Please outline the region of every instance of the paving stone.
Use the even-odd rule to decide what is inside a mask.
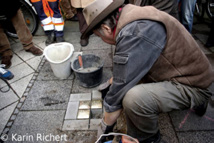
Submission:
[[[0,110],[1,109],[19,100],[19,99],[15,93],[14,94],[13,90],[10,89],[8,92],[4,93],[0,92],[1,94],[0,99],[0,104],[1,102],[0,106]],[[6,87],[4,88],[2,89],[4,89],[8,88]]]
[[[65,120],[63,126],[62,130],[64,131],[67,130],[87,130],[88,129],[89,121],[90,120]]]
[[[161,141],[165,143],[179,143],[177,138],[176,137],[176,132],[175,132],[171,123],[171,120],[168,114],[167,113],[163,113],[159,115],[159,126],[160,132],[162,136],[162,137]]]
[[[80,101],[79,104],[79,108],[77,109],[90,109],[90,107],[91,101]]]
[[[79,102],[77,101],[75,102],[69,102],[68,105],[66,112],[65,119],[76,119],[77,118],[77,114],[79,105]]]
[[[112,67],[112,50],[110,47],[109,49],[101,50],[90,50],[92,51],[89,50],[85,51],[87,50],[83,51],[83,55],[86,54],[93,54],[101,58],[104,63],[104,67],[109,67],[107,68]]]
[[[23,63],[21,64],[20,64],[11,68],[10,67],[10,71],[14,74],[14,78],[10,80],[9,79],[9,83],[13,83],[13,82],[18,80],[29,75],[35,71],[26,64],[27,63]]]
[[[10,130],[9,135],[8,133],[9,138],[8,142],[14,142],[11,137],[12,137],[12,134],[15,134],[23,136],[24,135],[32,135],[34,140],[33,141],[31,140],[28,142],[37,142],[37,135],[39,134],[46,135],[44,136],[52,134],[53,135],[58,135],[62,134],[58,131],[61,129],[63,123],[63,119],[65,112],[64,110],[59,110],[57,111],[38,111],[24,112],[20,112],[17,117],[11,129]],[[38,140],[38,142],[46,142],[45,140],[43,141]]]
[[[214,131],[198,131],[196,132],[178,132],[177,135],[179,139],[179,142],[182,143],[213,143],[214,141]]]
[[[91,109],[91,117],[89,118],[94,119],[101,119],[103,115],[103,111],[102,108],[98,108],[100,109]]]
[[[77,119],[89,119],[90,117],[90,110],[88,109],[80,109],[78,110]]]
[[[101,119],[90,119],[90,125],[89,129],[92,130],[97,130],[98,129],[98,125],[101,123]]]
[[[37,56],[33,58],[26,61],[34,70],[38,70],[37,69],[40,63],[42,58],[44,57],[42,56]]]
[[[19,40],[18,42],[17,42],[13,44],[11,44],[11,48],[14,53],[16,53],[24,49],[23,48],[23,47],[21,43],[20,42]]]
[[[8,121],[7,127],[8,127],[12,126],[13,122],[11,120],[9,123]]]
[[[96,99],[101,100],[102,99],[102,95],[101,92],[100,92],[97,90],[93,90],[92,93],[92,100],[98,100]]]
[[[0,122],[1,120],[0,125],[0,134],[1,134],[4,128],[13,112],[18,102],[16,102],[14,103],[6,108],[5,108],[2,110],[0,110]]]
[[[190,110],[178,111],[174,111],[170,113],[170,116],[171,118],[176,131],[186,131],[207,130],[213,130],[214,128],[214,107],[211,107],[209,104],[207,110],[207,111],[203,117],[200,117],[195,114],[194,111]]]
[[[70,97],[70,101],[69,99],[70,102],[75,101],[80,101],[91,100],[91,93],[79,93],[75,94],[71,94]]]
[[[80,86],[79,81],[78,79],[75,79],[72,90],[72,93],[90,93],[94,90],[98,90],[98,88],[99,86],[92,88],[87,88]],[[112,77],[112,72],[111,68],[103,68],[103,72],[102,81],[101,83],[105,82]]]
[[[73,44],[75,43],[78,43],[79,45],[81,33],[79,32],[66,32],[65,34],[64,32],[64,37],[65,41],[69,41],[68,42]]]
[[[17,115],[12,115],[10,119],[10,120],[14,121],[16,119]]]
[[[39,73],[38,78],[37,76],[37,80],[47,81],[50,80],[59,80],[54,74],[52,70],[49,62],[47,61],[46,61],[41,70]],[[73,79],[74,77],[73,71],[72,74],[67,78],[69,79]]]
[[[199,34],[195,34],[195,35],[199,40],[200,38],[200,40],[204,45],[206,43],[208,36],[209,35]]]
[[[11,84],[12,88],[15,90],[19,97],[23,97],[22,96],[25,91],[26,87],[27,87],[29,82],[33,76],[33,74],[31,74],[27,76],[23,78],[22,78],[19,80]]]
[[[24,49],[16,53],[21,59],[25,61],[34,57],[36,56],[29,52],[26,52]]]
[[[13,57],[11,61],[12,63],[11,67],[13,67],[17,65],[22,63],[24,61],[22,60],[15,54],[13,54]]]
[[[83,47],[82,46],[82,50],[96,50],[107,49],[111,49],[111,45],[106,43],[101,40],[101,38],[93,34],[93,35],[90,36],[89,40],[89,44],[87,46]]]
[[[65,24],[66,26],[64,28],[64,33],[70,33],[75,32],[79,32],[79,22],[77,21],[67,21],[66,19]]]
[[[45,42],[47,38],[47,36],[33,36],[33,40],[32,40],[34,44],[39,44]]]
[[[59,81],[36,81],[33,86],[28,95],[21,110],[38,110],[57,109],[67,109],[67,104],[69,100],[70,93],[72,85],[72,80],[61,80]]]

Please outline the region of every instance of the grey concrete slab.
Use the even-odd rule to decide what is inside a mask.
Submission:
[[[89,129],[92,130],[97,130],[99,125],[100,124],[102,119],[90,119],[90,125]]]
[[[77,115],[79,104],[79,102],[77,101],[73,102],[69,102],[68,105],[66,112],[65,119],[77,119]]]
[[[21,142],[38,142],[42,143],[43,142],[47,142],[50,138],[48,138],[48,140],[43,139],[43,137],[47,136],[51,134],[55,136],[61,134],[60,130],[62,126],[63,122],[63,119],[65,112],[64,110],[59,110],[57,111],[39,111],[23,112],[19,112],[19,113],[8,135],[8,139],[7,143],[14,142],[15,142],[11,137],[16,134],[19,135],[24,136],[22,135],[31,136],[29,135],[33,136],[27,141],[25,140]],[[42,140],[39,139],[41,138],[36,138],[41,135],[42,137]],[[53,140],[49,142],[57,142],[52,139]]]
[[[23,62],[23,60],[22,60],[15,54],[13,54],[13,57],[11,61],[12,63],[11,67],[9,69],[12,67],[13,67]]]
[[[23,47],[19,40],[17,40],[19,41],[13,44],[11,44],[11,48],[14,53],[16,53],[24,49],[23,48]]]
[[[72,93],[90,93],[94,90],[98,90],[98,86],[93,88],[85,88],[81,86],[80,87],[79,80],[75,78],[72,90]],[[101,83],[105,82],[112,77],[112,72],[111,68],[103,68],[103,72],[102,81]]]
[[[1,120],[0,125],[0,134],[1,134],[4,128],[13,112],[18,102],[16,102],[14,103],[6,108],[5,108],[2,110],[0,110],[0,122]]]
[[[99,57],[103,60],[104,64],[104,67],[112,67],[112,49],[110,48],[103,50],[95,50],[85,51],[87,50],[83,51],[83,54],[93,54]]]
[[[65,34],[64,32],[64,37],[65,41],[69,42],[70,43],[79,43],[80,42],[80,38],[81,34],[80,32],[66,32]]]
[[[65,132],[68,136],[68,142],[59,142],[62,143],[95,143],[96,141],[97,131],[92,131],[86,130],[88,131],[81,131],[75,130],[73,131],[63,131],[64,134]]]
[[[102,95],[101,92],[100,92],[97,90],[93,90],[92,93],[92,100],[101,100],[102,99]]]
[[[168,114],[167,113],[163,113],[159,115],[159,126],[160,132],[162,136],[162,137],[161,141],[165,143],[178,143],[178,140],[176,136],[176,133],[171,123],[171,120]]]
[[[48,36],[33,36],[33,40],[32,40],[35,45],[36,43],[36,45],[40,43],[44,43],[46,41],[47,37]]]
[[[65,22],[64,33],[71,32],[79,32],[79,23],[80,22],[76,21],[65,20]]]
[[[11,84],[12,88],[15,90],[19,97],[23,97],[22,96],[25,90],[33,76],[33,73],[29,75]]]
[[[1,109],[19,100],[18,96],[14,93],[14,91],[10,89],[8,92],[4,93],[0,92],[1,93],[0,100],[0,109]],[[4,91],[9,88],[5,87],[3,89]]]
[[[111,48],[111,45],[106,43],[101,40],[101,38],[93,34],[93,35],[90,36],[89,40],[89,44],[87,46],[83,47],[82,46],[82,50],[96,50],[107,49]]]
[[[198,131],[196,132],[178,132],[177,135],[179,139],[179,142],[182,143],[213,143],[214,141],[214,131]]]
[[[212,130],[214,129],[214,107],[211,107],[209,104],[207,110],[203,117],[200,117],[195,114],[193,110],[175,111],[171,112],[170,115],[171,119],[176,131],[189,131]]]
[[[37,56],[28,60],[26,60],[26,63],[31,66],[34,70],[37,70],[38,67],[43,57],[44,56]]]
[[[36,81],[33,86],[28,95],[26,100],[25,101],[23,107],[22,105],[22,110],[35,110],[60,109],[67,109],[67,105],[69,100],[70,93],[72,85],[73,80],[64,80],[62,81]]]
[[[36,56],[29,52],[24,51],[26,50],[22,50],[16,53],[21,59],[25,61],[34,57]]]
[[[70,97],[69,102],[78,101],[84,101],[91,100],[91,93],[78,93],[74,94],[71,94]]]
[[[47,81],[48,80],[59,80],[54,74],[51,68],[50,63],[46,60],[44,64],[41,69],[37,78],[37,80]],[[74,77],[73,71],[72,74],[67,78],[69,79],[73,79]]]
[[[9,79],[9,83],[13,83],[13,82],[18,80],[24,77],[33,73],[34,73],[34,70],[27,65],[26,63],[21,63],[23,64],[20,64],[16,66],[10,68],[10,71],[14,74],[14,78],[10,80]]]
[[[64,131],[67,130],[88,130],[89,120],[65,120],[63,126],[62,130]]]

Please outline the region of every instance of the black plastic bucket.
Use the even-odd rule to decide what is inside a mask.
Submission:
[[[89,88],[97,86],[101,83],[103,70],[103,61],[98,56],[90,54],[86,54],[88,55],[82,55],[83,67],[83,69],[80,68],[80,65],[78,59],[74,60],[74,61],[71,66],[71,67],[75,73],[75,74],[78,80],[79,78],[80,84],[81,86]]]

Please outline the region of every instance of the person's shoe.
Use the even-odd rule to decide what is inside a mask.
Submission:
[[[208,104],[208,101],[198,106],[193,107],[194,112],[195,110],[196,115],[201,116],[203,116],[206,112]]]
[[[65,42],[64,38],[62,36],[60,37],[56,37],[56,43]]]
[[[6,69],[7,69],[12,65],[11,61],[12,57],[12,55],[10,56],[2,56],[2,60],[1,64],[4,64]]]
[[[55,39],[54,33],[53,32],[48,35],[47,36],[47,40],[45,42],[46,46],[50,45],[50,44],[54,43]]]
[[[14,76],[11,72],[3,68],[3,65],[0,65],[0,78],[9,80],[13,78]]]
[[[86,38],[81,38],[80,41],[80,45],[83,46],[83,47],[88,45],[88,43],[89,37],[84,37]]]
[[[34,55],[39,56],[43,54],[43,52],[38,48],[34,46],[33,46],[27,50],[25,51],[28,52],[29,52],[33,54]]]
[[[139,142],[142,143],[159,143],[161,139],[160,131],[159,130],[156,134],[143,141]]]

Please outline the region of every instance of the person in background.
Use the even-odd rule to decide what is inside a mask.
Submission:
[[[63,29],[64,31],[64,21],[60,10],[59,3],[60,0],[30,0],[32,4],[35,8],[40,20],[45,33],[47,35],[46,46],[55,42],[59,43],[60,42],[64,42],[64,37],[63,39],[64,34]]]
[[[1,64],[3,64],[6,66],[3,68],[8,68],[12,65],[11,61],[13,54],[13,53],[10,47],[10,44],[5,33],[4,32],[4,27],[8,26],[7,25],[7,21],[12,22],[12,24],[15,29],[19,39],[23,46],[26,52],[29,52],[37,56],[39,56],[43,54],[43,53],[39,48],[35,47],[32,41],[32,37],[33,37],[24,20],[23,14],[22,13],[20,9],[20,5],[21,5],[19,0],[5,0],[7,1],[3,1],[0,6],[0,46]]]
[[[178,3],[180,3],[180,21],[189,32],[190,34],[192,31],[193,19],[194,15],[195,5],[197,0],[178,0]]]
[[[179,19],[178,9],[178,5],[177,0],[125,0],[125,3],[128,4],[128,3],[133,4],[139,6],[149,6],[149,5],[153,6],[162,11],[164,11],[171,15],[177,19]]]
[[[208,88],[214,80],[214,72],[211,65],[197,43],[194,39],[179,21],[165,12],[159,10],[152,6],[146,6],[142,7],[130,4],[123,6],[124,0],[96,0],[82,10],[88,26],[83,35],[92,31],[105,42],[116,46],[113,59],[113,79],[108,92],[104,97],[104,113],[103,118],[98,128],[98,132],[97,137],[99,138],[101,134],[106,134],[112,131],[117,120],[123,110],[126,116],[127,134],[135,138],[141,143],[156,143],[160,141],[160,133],[158,125],[158,118],[160,113],[176,110],[193,109],[196,115],[201,116],[205,114],[209,100],[213,93]],[[101,141],[106,141],[104,137]]]
[[[209,47],[214,47],[214,17],[212,20],[210,34],[209,32],[209,36],[205,45],[206,47],[211,48]]]
[[[88,0],[84,1],[76,0],[71,0],[71,5],[75,8],[77,9],[77,15],[79,23],[79,29],[82,34],[86,29],[87,28],[87,24],[84,17],[82,12],[83,8],[87,6],[89,4],[95,0]],[[80,40],[80,45],[83,46],[87,46],[88,44],[88,39],[89,41],[90,32],[89,34],[82,36],[84,35],[81,35]]]

